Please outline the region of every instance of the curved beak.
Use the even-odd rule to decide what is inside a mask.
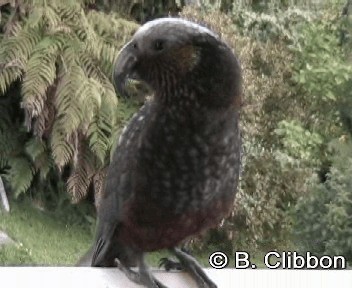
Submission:
[[[130,44],[132,42],[129,42],[122,48],[114,64],[113,71],[113,75],[112,75],[115,88],[118,94],[124,97],[128,97],[129,96],[126,89],[126,83],[129,78],[135,73],[134,69],[137,61],[137,58]]]

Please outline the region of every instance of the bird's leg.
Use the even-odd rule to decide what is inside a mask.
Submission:
[[[149,269],[144,260],[144,257],[142,256],[139,266],[139,272],[141,276],[142,282],[149,283],[150,283],[155,286],[149,286],[152,287],[163,288],[167,288],[167,287],[157,280],[151,273]],[[147,286],[148,288],[150,287],[148,286]]]
[[[152,275],[149,269],[144,260],[143,254],[142,253],[138,260],[139,271],[137,272],[124,265],[117,259],[115,260],[118,268],[133,282],[137,284],[142,285],[148,288],[168,288],[164,285]]]
[[[184,268],[180,262],[181,261],[171,259],[168,257],[164,257],[159,260],[159,268],[162,267],[167,271],[173,270],[177,270],[179,271],[184,269]],[[190,255],[191,255],[188,248],[185,247],[187,246],[183,246],[179,249],[184,252]]]
[[[175,270],[183,270],[183,267],[181,263],[177,261],[171,259],[167,257],[164,257],[159,260],[159,268],[163,267],[166,271]]]
[[[179,249],[180,248],[173,248],[169,250],[172,253],[178,258],[182,265],[185,270],[187,270],[200,288],[217,288],[217,285],[211,280],[210,279],[203,270],[202,268],[195,258]]]

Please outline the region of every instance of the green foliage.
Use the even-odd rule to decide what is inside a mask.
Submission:
[[[20,102],[24,112],[24,118],[29,134],[21,126],[23,119],[17,117],[15,126],[11,121],[19,112],[19,106],[10,112],[5,105],[0,107],[4,113],[0,117],[0,151],[8,151],[0,155],[0,171],[3,170],[16,196],[29,189],[38,174],[42,182],[58,168],[59,172],[69,169],[68,190],[76,200],[82,198],[95,177],[107,163],[112,143],[112,135],[118,122],[116,115],[117,105],[117,98],[110,80],[113,62],[120,48],[138,25],[122,19],[115,13],[108,15],[85,7],[95,1],[56,1],[30,0],[19,3],[15,8],[8,5],[1,7],[1,17],[0,27],[3,31],[0,46],[0,98],[8,99],[21,90],[21,96],[15,100]]]
[[[344,54],[339,46],[339,31],[342,23],[336,17],[335,11],[331,8],[314,13],[300,12],[296,15],[310,15],[297,21],[296,17],[291,18],[285,16],[285,12],[263,17],[263,12],[252,22],[257,25],[244,25],[240,28],[252,34],[254,38],[263,43],[268,50],[266,55],[277,59],[286,54],[291,55],[292,61],[284,67],[276,63],[267,69],[262,56],[257,67],[264,72],[261,77],[266,80],[267,87],[261,90],[259,101],[262,105],[264,116],[259,111],[260,119],[253,122],[258,126],[256,138],[263,143],[262,153],[268,157],[259,162],[255,162],[256,154],[249,149],[244,173],[242,185],[248,199],[240,197],[238,207],[247,207],[252,195],[259,195],[261,209],[269,208],[270,213],[263,213],[257,219],[254,212],[249,213],[247,208],[242,214],[247,222],[244,228],[252,227],[252,238],[247,239],[246,229],[242,229],[244,236],[245,242],[256,237],[263,240],[276,238],[282,234],[286,240],[290,239],[291,218],[289,212],[295,205],[298,198],[307,196],[313,188],[309,186],[309,181],[315,171],[326,169],[326,163],[330,161],[328,148],[331,141],[343,133],[338,115],[338,102],[341,97],[348,94],[347,84],[350,80],[350,67],[346,63]],[[280,89],[273,90],[273,69],[278,69],[281,74],[291,76],[286,78],[281,78],[287,85],[276,86]],[[269,52],[274,42],[280,47],[274,55]],[[248,179],[252,179],[256,185],[248,186]],[[279,224],[273,228],[266,225],[271,222]],[[337,98],[333,100],[325,95],[334,94]],[[303,75],[307,81],[303,81],[296,75]],[[261,232],[261,224],[264,228],[266,235]],[[249,168],[253,162],[255,166],[253,170]],[[261,81],[255,80],[258,86]],[[265,174],[260,173],[264,168]],[[271,202],[278,203],[272,206]]]
[[[312,184],[312,191],[306,196],[301,198],[294,210],[295,220],[295,234],[298,242],[302,244],[301,249],[312,251],[322,254],[335,255],[344,255],[349,262],[352,263],[352,184],[351,175],[352,171],[351,142],[343,140],[334,145],[335,155],[333,164],[327,176],[327,180],[323,183],[316,182]]]
[[[299,159],[303,162],[306,161],[306,163],[311,165],[315,165],[319,164],[319,159],[317,156],[320,150],[320,146],[323,144],[323,140],[319,134],[308,130],[303,128],[300,124],[294,121],[288,121],[284,120],[278,123],[278,128],[274,130],[276,134],[281,137],[282,148],[288,156],[292,157],[294,159]],[[315,159],[315,163],[310,162]]]
[[[301,101],[302,105],[307,105],[307,117],[313,118],[313,122],[316,127],[323,135],[329,138],[333,135],[338,136],[341,131],[337,128],[339,120],[338,113],[338,103],[343,99],[346,92],[349,93],[347,88],[351,81],[352,67],[346,60],[346,56],[340,43],[340,33],[342,26],[342,21],[333,17],[316,21],[314,25],[308,25],[302,29],[298,42],[294,49],[297,55],[293,78],[300,86],[303,91]],[[324,114],[326,118],[322,118],[318,121],[315,119]]]
[[[276,249],[283,245],[287,247],[290,233],[291,219],[287,213],[295,204],[298,197],[307,193],[307,184],[305,179],[312,173],[312,170],[306,167],[302,167],[300,162],[293,159],[284,154],[271,150],[267,150],[263,147],[254,145],[251,147],[247,147],[246,151],[247,155],[244,164],[244,174],[241,181],[241,186],[237,196],[233,215],[229,220],[233,222],[236,238],[236,249],[246,249],[255,250],[259,247],[264,247],[268,249]]]
[[[283,40],[291,43],[295,41],[299,34],[297,30],[299,26],[312,20],[314,16],[313,12],[303,10],[296,7],[290,7],[286,10],[279,10],[279,12],[269,11],[261,12],[245,9],[240,6],[234,5],[232,13],[233,14],[234,22],[241,30],[243,34],[248,34],[261,41]]]
[[[339,5],[323,6],[318,9],[303,9],[298,6],[287,5],[287,9],[279,9],[280,5],[273,9],[252,9],[242,5],[234,6],[229,18],[218,12],[211,9],[205,11],[186,8],[182,13],[188,18],[207,24],[216,31],[233,47],[241,62],[244,79],[243,108],[241,123],[243,132],[244,150],[243,171],[240,187],[232,215],[218,228],[218,236],[224,244],[231,240],[235,249],[277,248],[281,245],[290,245],[292,229],[292,216],[290,212],[295,206],[298,199],[308,197],[312,189],[310,178],[318,171],[323,179],[331,161],[330,156],[333,152],[329,150],[329,143],[334,139],[344,134],[339,115],[339,103],[344,95],[349,95],[350,67],[346,61],[346,54],[339,42],[340,30],[344,27],[338,16],[343,4],[340,0]],[[350,118],[346,117],[346,121],[352,126]],[[211,242],[212,237],[208,236],[204,239]],[[328,97],[332,92],[336,100]],[[302,74],[306,81],[301,81]]]
[[[169,15],[176,15],[185,4],[185,0],[136,0],[132,1],[122,0],[94,0],[96,6],[102,11],[106,11],[106,13],[113,11],[117,12],[123,15],[127,18],[130,18],[134,19],[140,23],[143,23],[152,19],[162,17],[166,17]]]
[[[345,79],[342,83],[344,88],[345,88],[342,94],[343,96],[339,98],[339,106],[338,106],[340,114],[339,115],[345,128],[350,135],[352,135],[352,78],[350,72],[349,78]],[[342,25],[343,25],[341,33],[341,45],[344,53],[347,60],[346,66],[349,64],[348,68],[351,68],[352,50],[351,51],[352,43],[352,2],[349,0],[345,7],[344,12],[344,17]]]
[[[32,165],[30,157],[27,152],[24,144],[29,140],[29,136],[24,127],[23,126],[23,113],[18,113],[20,97],[19,93],[12,92],[17,88],[13,88],[10,96],[6,97],[0,97],[0,174],[4,174],[4,179],[13,184],[12,187],[16,196],[25,191],[29,188],[34,176],[35,167]],[[34,149],[33,145],[28,145],[33,147],[28,150]]]
[[[320,180],[313,176],[309,188],[309,193],[300,199],[294,210],[295,221],[294,230],[296,237],[296,242],[302,245],[302,249],[321,254],[344,255],[351,263],[352,255],[352,245],[351,238],[352,228],[351,224],[352,206],[352,187],[350,182],[352,146],[347,134],[351,133],[351,109],[352,67],[349,59],[350,49],[346,49],[349,44],[341,45],[341,31],[348,37],[348,31],[345,19],[338,18],[334,15],[326,15],[312,25],[303,26],[302,32],[294,49],[297,54],[293,79],[298,83],[303,95],[300,101],[306,108],[307,115],[305,119],[306,126],[313,128],[319,134],[324,144],[323,154],[315,153],[310,158],[319,158],[321,162],[326,161],[330,164],[324,173],[320,172]]]

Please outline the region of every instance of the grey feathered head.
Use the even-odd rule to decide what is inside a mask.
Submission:
[[[178,89],[194,91],[199,101],[209,105],[217,106],[228,105],[240,98],[241,90],[241,75],[239,63],[229,47],[213,32],[207,28],[189,21],[177,18],[161,18],[147,23],[139,28],[132,38],[122,49],[115,63],[113,75],[118,94],[126,95],[125,85],[127,78],[136,78],[144,81],[158,94],[166,96],[172,89],[174,95],[178,95]]]

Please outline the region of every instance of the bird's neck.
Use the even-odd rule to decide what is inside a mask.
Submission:
[[[192,109],[196,109],[200,108],[200,103],[198,103],[197,95],[195,91],[189,87],[180,83],[176,85],[172,85],[172,83],[168,83],[168,85],[164,85],[161,90],[156,88],[155,99],[159,105],[165,107],[165,108],[170,107],[174,107],[174,108],[187,110]]]
[[[196,133],[205,137],[208,135],[213,135],[222,134],[223,132],[229,124],[233,123],[234,119],[238,119],[239,115],[238,111],[232,107],[229,107],[221,109],[215,109],[200,105],[192,96],[192,93],[190,97],[182,96],[176,101],[161,101],[161,99],[155,99],[154,108],[154,116],[149,124],[149,128],[154,131],[161,131],[164,129],[173,130],[173,133],[184,135],[191,135]]]
[[[199,95],[199,91],[196,91],[186,86],[179,85],[179,87],[174,89],[162,90],[155,94],[154,102],[155,100],[156,113],[158,113],[160,118],[168,119],[174,122],[184,122],[188,124],[194,123],[194,125],[198,125],[205,124],[209,122],[213,122],[217,120],[222,121],[226,121],[226,118],[233,118],[234,113],[239,114],[234,110],[239,110],[231,105],[220,107],[216,106],[204,105],[202,99],[202,95]]]

